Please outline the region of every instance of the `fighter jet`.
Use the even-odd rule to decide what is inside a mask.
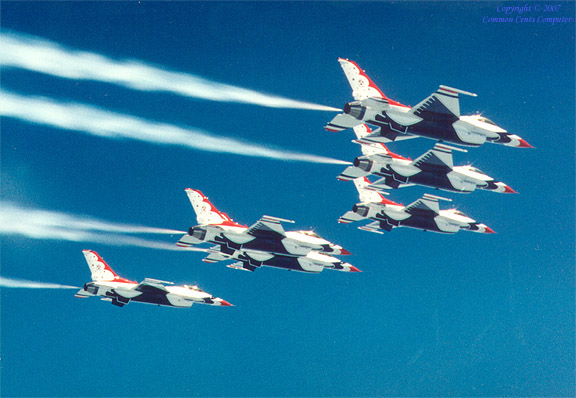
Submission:
[[[472,193],[476,188],[501,193],[517,193],[511,188],[502,182],[496,180],[471,165],[453,166],[452,151],[468,152],[465,150],[438,143],[431,149],[413,161],[390,151],[383,143],[377,144],[367,143],[361,140],[372,132],[366,124],[353,127],[359,140],[352,141],[361,145],[363,155],[354,160],[354,165],[349,167],[339,175],[337,179],[346,181],[360,177],[374,175],[382,178],[368,185],[368,189],[396,189],[409,186],[420,185],[442,190],[461,193]]]
[[[132,301],[163,306],[183,308],[191,307],[195,303],[216,306],[231,306],[231,304],[221,298],[215,297],[195,286],[172,286],[174,283],[148,278],[139,283],[125,279],[117,275],[103,259],[95,251],[85,250],[83,252],[91,272],[92,281],[85,284],[83,288],[76,293],[75,297],[84,298],[95,296],[100,296],[105,301],[110,301],[113,305],[122,307]]]
[[[513,147],[533,147],[517,135],[511,134],[482,115],[460,116],[459,95],[478,96],[472,93],[442,85],[436,91],[413,108],[388,98],[384,94],[355,62],[339,57],[339,61],[352,88],[354,101],[346,104],[342,114],[337,115],[325,128],[329,131],[340,131],[366,122],[379,127],[364,139],[369,142],[382,143],[404,139],[415,138],[419,136],[441,141],[446,141],[465,146],[479,146],[487,142],[500,144]]]
[[[230,254],[224,254],[218,250],[221,248],[218,245],[215,252],[202,260],[203,261],[209,263],[226,260],[236,260],[236,262],[226,265],[229,268],[248,271],[252,271],[263,266],[310,273],[319,273],[325,269],[329,269],[346,272],[361,272],[358,268],[335,257],[315,251],[310,251],[304,256],[294,256],[273,254],[268,252],[245,250],[237,250]]]
[[[230,260],[238,261],[231,268],[253,270],[258,267],[267,266],[306,272],[320,272],[323,268],[352,272],[359,272],[357,268],[330,255],[346,255],[351,254],[347,250],[324,239],[312,231],[285,231],[282,226],[282,222],[293,223],[294,221],[264,215],[260,220],[250,227],[236,223],[226,214],[217,210],[204,194],[198,190],[186,189],[186,192],[196,214],[198,225],[190,228],[188,234],[184,235],[176,244],[181,247],[190,247],[205,243],[216,244],[208,250],[211,254],[202,261],[211,262]]]
[[[341,223],[349,223],[368,219],[376,220],[369,224],[358,228],[369,232],[384,233],[381,231],[390,231],[394,228],[405,227],[440,233],[455,233],[461,230],[466,230],[481,233],[495,233],[492,229],[485,225],[477,222],[456,209],[440,210],[438,200],[451,200],[437,196],[426,194],[420,199],[407,206],[385,199],[382,193],[366,189],[370,182],[365,176],[354,180],[361,202],[353,206],[353,210],[346,213],[337,220]]]

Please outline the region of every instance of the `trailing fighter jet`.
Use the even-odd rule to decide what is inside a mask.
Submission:
[[[312,273],[319,273],[325,269],[329,269],[346,272],[361,272],[358,268],[335,257],[315,251],[310,251],[304,256],[294,256],[273,254],[268,252],[245,250],[237,250],[229,255],[223,254],[218,250],[201,261],[209,263],[225,260],[236,260],[236,262],[227,265],[228,268],[252,271],[263,266]]]
[[[357,268],[330,255],[346,255],[350,254],[347,250],[322,238],[313,231],[285,231],[281,223],[286,222],[293,223],[293,221],[264,215],[260,220],[250,227],[236,223],[226,214],[217,210],[204,194],[198,190],[186,189],[186,192],[196,214],[198,225],[190,228],[189,233],[183,236],[176,244],[181,247],[189,247],[205,243],[216,244],[213,248],[207,249],[211,254],[202,261],[213,262],[231,260],[238,261],[230,267],[253,271],[256,267],[267,266],[306,272],[321,272],[324,268],[352,272],[359,272]]]
[[[101,296],[102,300],[109,301],[114,305],[121,307],[132,301],[163,306],[186,308],[190,307],[194,303],[218,306],[232,306],[227,301],[209,294],[196,286],[170,286],[174,283],[147,278],[141,283],[128,280],[118,276],[96,252],[84,249],[83,253],[91,271],[92,281],[85,284],[82,290],[78,291],[75,296],[79,298],[85,298],[95,296]]]
[[[361,140],[372,132],[366,124],[353,127],[359,140],[352,141],[361,145],[363,155],[354,160],[354,165],[349,167],[339,175],[338,179],[346,181],[360,177],[374,175],[382,178],[368,185],[368,189],[395,189],[415,185],[421,185],[452,192],[467,193],[472,192],[477,188],[502,193],[517,193],[503,182],[497,181],[471,165],[459,166],[453,166],[452,150],[467,152],[466,150],[452,147],[438,143],[431,149],[413,161],[392,152],[382,143],[378,144],[367,143]]]
[[[440,210],[438,200],[451,200],[427,194],[420,199],[407,206],[396,203],[383,197],[381,193],[367,189],[370,182],[366,177],[361,177],[354,180],[361,202],[353,206],[353,210],[346,212],[337,222],[348,223],[369,219],[376,221],[358,228],[371,232],[382,233],[383,230],[388,231],[398,227],[405,227],[441,233],[455,233],[461,230],[466,230],[481,233],[495,233],[492,229],[485,225],[477,222],[456,209]]]
[[[380,143],[412,138],[420,136],[441,141],[446,141],[465,146],[479,146],[487,142],[495,143],[513,147],[533,147],[517,135],[511,134],[488,119],[480,115],[460,116],[459,95],[478,96],[475,94],[441,85],[438,90],[413,108],[387,98],[384,94],[355,62],[339,57],[339,61],[352,88],[354,101],[346,104],[343,113],[336,116],[325,128],[330,131],[340,131],[366,122],[378,126],[376,130],[365,138],[366,141]]]

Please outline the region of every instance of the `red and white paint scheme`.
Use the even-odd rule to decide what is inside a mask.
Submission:
[[[405,227],[447,234],[455,233],[461,230],[466,230],[481,233],[495,233],[492,229],[485,225],[477,222],[456,209],[439,210],[439,200],[451,201],[451,200],[432,195],[426,194],[420,199],[406,206],[384,199],[381,193],[368,189],[370,183],[367,178],[362,177],[354,180],[361,202],[354,205],[352,210],[344,214],[338,221],[342,223],[348,223],[370,219],[374,221],[370,224],[359,227],[360,229],[372,232],[381,233],[400,227]]]
[[[344,106],[343,113],[338,115],[324,127],[329,131],[336,132],[366,123],[379,127],[364,139],[371,142],[382,143],[417,137],[423,137],[468,146],[479,146],[487,142],[495,143],[513,147],[533,147],[519,136],[508,132],[490,120],[480,115],[460,116],[459,94],[476,97],[476,94],[442,85],[431,95],[412,108],[386,97],[384,94],[354,61],[340,58],[338,60],[352,89],[352,95],[355,101],[348,103]]]
[[[294,221],[268,216],[263,216],[253,225],[249,227],[236,223],[227,215],[217,209],[201,191],[192,189],[185,190],[196,214],[198,225],[190,228],[189,233],[183,236],[176,244],[181,247],[190,247],[206,243],[216,245],[206,251],[212,253],[203,260],[207,262],[216,262],[228,260],[235,260],[243,262],[248,265],[248,270],[253,270],[261,266],[268,266],[306,272],[318,272],[325,268],[343,271],[358,271],[356,268],[332,256],[351,254],[340,246],[325,240],[313,231],[285,231],[281,223],[294,223]],[[313,252],[323,256],[311,254]],[[239,268],[235,266],[230,268]]]
[[[500,193],[517,193],[504,183],[496,180],[471,165],[459,166],[453,166],[453,151],[467,152],[466,150],[449,146],[438,142],[433,148],[414,160],[403,157],[392,152],[382,143],[372,143],[363,141],[364,137],[370,134],[371,130],[366,124],[353,127],[358,139],[352,142],[360,144],[363,155],[355,159],[352,166],[348,167],[338,176],[338,180],[347,181],[362,177],[369,177],[373,175],[380,178],[368,185],[368,189],[395,189],[417,185],[458,193],[469,193],[477,189],[487,190]]]
[[[83,253],[91,271],[92,281],[85,284],[83,288],[74,295],[79,298],[85,298],[99,295],[105,301],[109,301],[114,305],[121,307],[132,301],[163,306],[186,308],[190,307],[195,303],[216,306],[231,306],[231,304],[221,298],[215,297],[195,286],[172,286],[174,283],[148,278],[139,283],[119,277],[101,257],[94,251],[84,249]]]

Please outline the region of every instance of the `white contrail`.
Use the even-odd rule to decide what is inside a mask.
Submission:
[[[79,289],[79,287],[57,284],[24,280],[7,278],[0,276],[0,287],[5,288],[20,288],[43,289]]]
[[[90,242],[118,246],[133,246],[164,250],[186,251],[172,243],[162,242],[139,238],[129,235],[142,233],[153,234],[183,234],[185,231],[116,223],[96,219],[83,216],[70,215],[65,213],[21,207],[9,202],[0,202],[0,235],[17,235],[35,239],[61,240],[79,242]],[[207,251],[204,249],[197,249],[194,251]]]
[[[172,125],[149,121],[131,116],[119,114],[81,104],[57,102],[51,99],[26,97],[0,90],[0,115],[19,119],[28,122],[109,138],[121,138],[138,140],[157,144],[174,145],[207,151],[277,159],[282,160],[334,164],[350,164],[340,160],[319,156],[269,148],[256,144],[252,144],[229,138],[215,136],[204,131],[188,129]]]
[[[132,234],[146,233],[155,234],[182,234],[186,231],[126,224],[116,223],[100,220],[84,216],[74,216],[63,213],[43,210],[20,207],[9,202],[0,202],[0,229],[0,233],[7,231],[21,231],[31,227],[37,227],[41,230],[44,228],[64,228],[68,230],[106,232]]]
[[[143,91],[157,91],[168,92],[187,97],[198,98],[212,101],[245,103],[276,108],[290,108],[329,111],[341,111],[337,108],[284,98],[209,80],[190,74],[164,70],[156,66],[137,61],[117,61],[98,54],[69,49],[50,41],[39,38],[15,34],[1,33],[0,38],[1,51],[0,66],[21,68],[64,78],[101,81]]]

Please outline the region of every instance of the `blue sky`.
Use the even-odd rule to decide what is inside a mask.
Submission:
[[[156,278],[181,283],[198,283],[203,289],[236,305],[233,309],[202,306],[181,310],[133,304],[121,309],[95,299],[79,301],[70,290],[1,289],[1,394],[5,396],[574,396],[574,215],[574,24],[483,23],[483,16],[499,17],[498,3],[228,2],[105,2],[3,2],[1,19],[2,33],[32,35],[71,48],[119,59],[131,59],[261,92],[340,108],[352,97],[337,57],[354,59],[390,98],[413,106],[443,84],[479,94],[461,99],[462,114],[480,112],[536,147],[531,151],[489,144],[455,155],[455,164],[471,163],[517,190],[520,195],[500,195],[482,191],[467,195],[441,193],[467,214],[497,231],[496,236],[462,232],[450,237],[402,228],[383,235],[370,234],[335,221],[359,199],[352,184],[335,180],[345,166],[284,161],[202,151],[123,139],[107,139],[2,117],[2,199],[32,209],[44,209],[124,223],[185,230],[196,222],[184,188],[201,189],[218,208],[242,224],[251,224],[264,214],[295,220],[288,228],[309,228],[356,254],[346,259],[365,272],[356,275],[328,271],[312,275],[268,269],[247,273],[201,262],[202,254],[2,235],[1,276],[80,286],[90,278],[81,249],[97,250],[119,274],[130,279]],[[42,96],[62,102],[74,102],[181,127],[192,127],[251,143],[351,161],[360,153],[351,132],[329,133],[322,128],[334,113],[192,99],[165,92],[144,92],[99,82],[59,78],[15,68],[2,69],[2,89],[25,96]],[[414,158],[432,146],[434,141],[419,139],[389,145],[394,152]],[[393,192],[390,199],[407,204],[429,191],[416,187]],[[574,3],[562,3],[558,16],[574,17]],[[157,239],[174,243],[179,236],[164,235]]]

